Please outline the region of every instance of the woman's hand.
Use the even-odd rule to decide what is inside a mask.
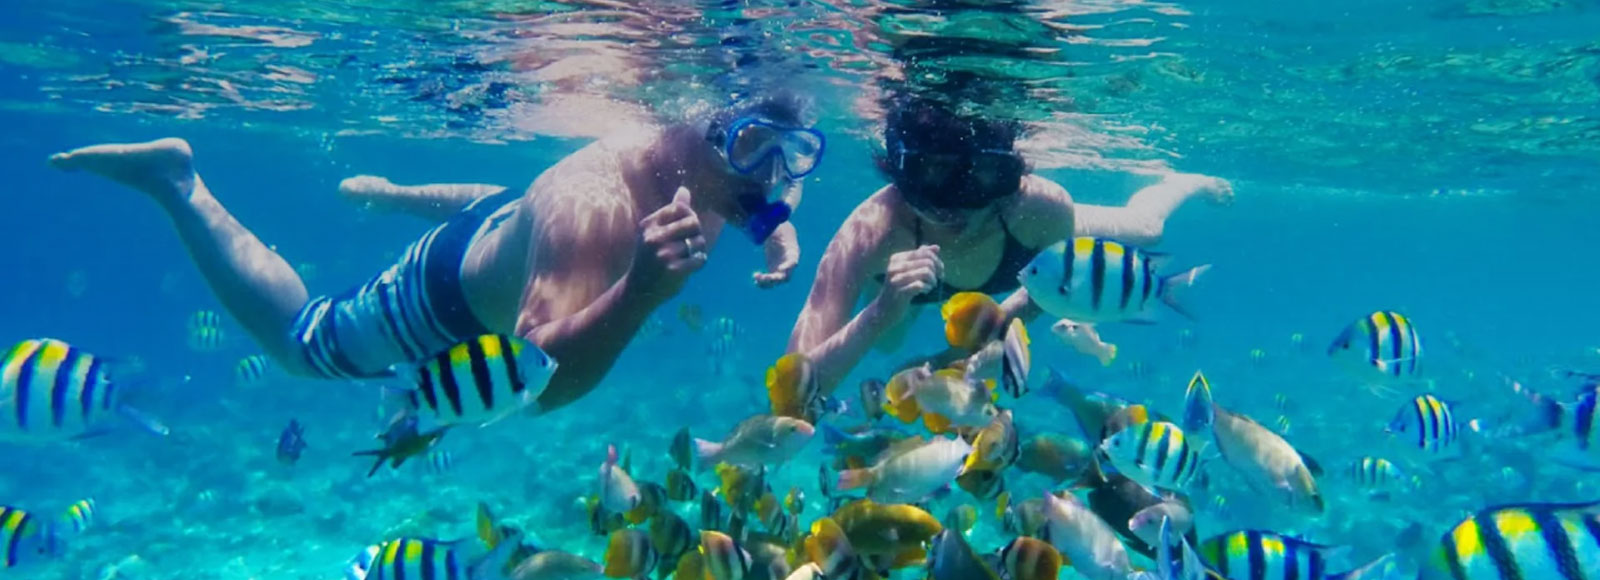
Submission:
[[[913,299],[935,288],[944,275],[944,265],[939,254],[940,248],[936,245],[924,245],[913,250],[899,252],[891,255],[886,271],[885,282],[881,289],[879,298],[895,306],[909,305]]]

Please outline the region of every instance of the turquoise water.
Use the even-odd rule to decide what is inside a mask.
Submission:
[[[783,349],[827,241],[857,201],[884,184],[869,161],[877,140],[858,105],[869,80],[893,61],[890,47],[929,7],[848,2],[650,4],[613,10],[574,3],[404,3],[361,9],[339,3],[241,3],[222,14],[198,2],[64,2],[48,7],[0,6],[0,175],[7,176],[0,230],[0,341],[52,336],[105,356],[142,358],[149,370],[140,406],[174,428],[167,439],[133,434],[61,445],[1,445],[0,503],[44,513],[93,496],[102,518],[60,561],[4,574],[25,578],[335,579],[352,553],[399,532],[454,539],[471,534],[470,508],[482,500],[547,546],[599,558],[605,539],[591,535],[578,498],[593,491],[607,443],[632,449],[634,476],[657,481],[670,467],[666,443],[680,426],[712,439],[766,405],[760,377]],[[1381,432],[1402,401],[1371,396],[1320,353],[1347,322],[1376,309],[1405,311],[1423,332],[1434,391],[1474,417],[1514,405],[1502,374],[1565,395],[1573,387],[1549,377],[1551,367],[1600,370],[1600,263],[1593,256],[1600,159],[1600,13],[1592,3],[1456,1],[1335,3],[1310,8],[1236,0],[1202,5],[1103,2],[1039,4],[1003,23],[975,19],[975,4],[945,4],[937,14],[989,32],[998,45],[1055,48],[1058,56],[994,57],[998,46],[963,46],[978,63],[932,63],[1028,83],[994,105],[1039,122],[1029,154],[1080,202],[1116,205],[1167,167],[1231,179],[1238,198],[1229,208],[1193,201],[1170,218],[1160,248],[1185,264],[1215,264],[1188,303],[1198,320],[1100,327],[1122,354],[1105,369],[1051,338],[1045,318],[1033,324],[1035,372],[1054,366],[1083,384],[1177,413],[1188,376],[1204,368],[1220,401],[1270,425],[1287,416],[1290,442],[1328,467],[1329,513],[1311,521],[1284,517],[1221,478],[1231,515],[1200,514],[1201,537],[1236,527],[1265,527],[1353,547],[1352,565],[1379,555],[1407,521],[1441,531],[1468,510],[1505,502],[1600,499],[1592,476],[1554,464],[1528,441],[1498,439],[1469,459],[1416,467],[1424,488],[1379,505],[1361,500],[1335,473],[1361,455],[1390,453],[1396,443]],[[786,79],[815,93],[832,141],[795,220],[804,251],[793,282],[762,292],[748,282],[762,254],[733,234],[589,397],[550,416],[450,434],[455,469],[435,475],[415,464],[370,480],[352,452],[373,446],[377,386],[270,376],[258,385],[236,385],[235,364],[260,350],[224,315],[225,344],[210,353],[190,349],[186,323],[197,310],[221,310],[162,215],[146,198],[102,180],[50,170],[47,155],[86,144],[180,136],[192,142],[205,181],[235,216],[305,273],[312,294],[335,293],[366,280],[432,224],[359,210],[335,194],[339,179],[364,172],[403,182],[488,182],[519,188],[588,138],[542,121],[563,97],[605,95],[674,116],[731,88]],[[692,333],[675,314],[689,303],[743,328],[727,375],[709,372],[710,333]],[[943,345],[938,315],[928,310],[901,351],[870,356],[840,391]],[[808,520],[825,509],[816,482],[819,441],[774,477],[774,489],[805,488]],[[272,458],[277,433],[291,417],[307,425],[308,451],[292,468]],[[483,99],[475,110],[429,91],[496,82],[516,87],[506,103]],[[1018,407],[1024,432],[1072,431],[1070,414],[1055,404]],[[272,26],[271,42],[194,29],[193,24]],[[973,543],[987,551],[1005,542],[985,505]],[[970,497],[958,491],[929,510],[936,516]],[[1047,483],[1018,477],[1011,487],[1033,495]],[[445,66],[463,57],[491,64]]]

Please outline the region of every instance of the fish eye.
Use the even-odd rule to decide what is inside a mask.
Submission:
[[[1038,274],[1038,266],[1031,266],[1029,269],[1029,273],[1034,275]]]

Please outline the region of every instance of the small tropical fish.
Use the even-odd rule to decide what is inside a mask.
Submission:
[[[723,442],[717,442],[695,439],[696,457],[702,466],[722,462],[751,467],[758,467],[770,464],[780,464],[790,459],[804,447],[813,437],[815,430],[811,423],[790,417],[777,417],[769,415],[756,415],[741,422]]]
[[[609,512],[623,514],[633,524],[643,523],[646,515],[642,509],[643,499],[639,487],[630,476],[625,467],[618,465],[618,453],[615,445],[609,445],[606,460],[599,469],[599,490],[598,495],[601,507]]]
[[[994,500],[1002,493],[1006,491],[1006,483],[1002,470],[990,470],[979,469],[965,471],[955,478],[957,486],[968,493],[974,498],[980,500]]]
[[[397,373],[416,381],[416,388],[397,393],[407,408],[444,426],[467,425],[489,425],[535,404],[558,367],[557,363],[531,342],[511,336],[489,334],[460,343]]]
[[[679,319],[687,328],[693,332],[697,333],[702,332],[704,325],[702,308],[697,304],[692,304],[686,303],[679,306],[677,314]]]
[[[1010,492],[1002,492],[997,496],[996,509],[997,518],[1001,520],[1003,530],[1010,534],[1022,536],[1037,536],[1045,524],[1045,502],[1040,498],[1034,498],[1012,504]]]
[[[1194,527],[1194,514],[1185,502],[1175,499],[1169,499],[1145,508],[1136,513],[1128,520],[1127,527],[1131,533],[1150,546],[1158,546],[1164,525],[1168,527],[1168,532],[1177,536],[1187,535]]]
[[[818,568],[822,578],[832,579],[875,580],[877,576],[863,561],[852,545],[841,525],[831,518],[823,517],[812,523],[810,535],[805,538],[802,545],[805,557]]]
[[[1057,580],[1063,563],[1063,556],[1047,542],[1032,537],[1017,537],[998,551],[1000,566],[1005,578],[1012,580]]]
[[[379,544],[376,554],[372,555],[362,576],[363,580],[400,580],[420,578],[459,578],[467,580],[488,580],[500,578],[514,551],[521,542],[514,540],[505,541],[492,550],[486,550],[476,537],[447,542],[422,538],[397,538]]]
[[[276,457],[279,462],[288,465],[293,465],[298,461],[306,446],[304,438],[304,427],[296,419],[291,419],[289,423],[280,434],[276,447]]]
[[[67,546],[66,538],[61,525],[42,520],[20,509],[7,506],[0,506],[0,569],[17,568],[51,560],[64,556]]]
[[[950,346],[969,351],[975,351],[998,337],[1005,322],[1005,313],[999,304],[987,294],[980,292],[961,292],[954,295],[941,306],[940,312],[945,324],[945,336]]]
[[[1116,345],[1103,342],[1093,324],[1080,323],[1065,319],[1060,319],[1051,326],[1051,332],[1065,344],[1082,354],[1095,358],[1104,366],[1109,366],[1114,360],[1117,354],[1117,349]]]
[[[679,468],[668,472],[665,486],[667,499],[678,502],[692,501],[698,494],[698,488],[689,472]]]
[[[869,499],[860,499],[842,506],[832,514],[831,519],[838,524],[857,553],[866,556],[880,555],[891,556],[900,554],[908,548],[919,546],[926,542],[943,529],[937,519],[923,509],[907,504],[878,504]]]
[[[510,573],[509,578],[517,580],[569,580],[595,578],[603,576],[603,566],[587,558],[556,550],[542,550],[519,561]]]
[[[1130,556],[1114,530],[1074,495],[1067,493],[1064,498],[1051,494],[1043,494],[1046,502],[1044,540],[1052,544],[1072,565],[1075,570],[1090,580],[1125,580],[1133,571]]]
[[[1167,490],[1179,491],[1187,489],[1200,473],[1203,465],[1199,445],[1193,443],[1177,425],[1161,421],[1150,421],[1140,425],[1131,426],[1110,436],[1102,443],[1100,450],[1119,471],[1141,484]]]
[[[191,349],[198,352],[213,352],[222,348],[225,338],[225,334],[221,327],[221,318],[216,312],[209,310],[202,310],[194,313],[187,322],[188,344]]]
[[[603,557],[603,575],[612,578],[643,578],[656,568],[659,554],[651,542],[649,535],[646,531],[637,529],[619,529],[610,533],[606,550]]]
[[[750,576],[753,566],[752,556],[732,536],[711,530],[702,530],[699,551],[703,562],[708,580],[744,580]]]
[[[1012,319],[1007,329],[1003,342],[1003,371],[1001,383],[1005,391],[1014,399],[1020,398],[1028,392],[1028,381],[1031,369],[1031,340],[1021,319]]]
[[[693,536],[690,526],[684,519],[670,511],[662,511],[652,518],[649,527],[650,542],[660,556],[658,565],[678,562],[681,556],[692,549],[697,538]]]
[[[888,457],[868,468],[840,471],[837,489],[843,491],[866,487],[867,496],[875,501],[890,503],[922,501],[953,481],[964,472],[964,465],[973,447],[961,438],[941,438],[919,443],[908,443]]]
[[[979,431],[972,441],[972,450],[962,471],[982,470],[997,471],[1004,470],[1016,462],[1021,452],[1018,433],[1010,410],[1002,410],[989,424]]]
[[[1317,544],[1268,531],[1242,530],[1224,533],[1201,542],[1197,549],[1199,557],[1220,575],[1230,578],[1262,578],[1267,573],[1279,577],[1293,577],[1305,580],[1326,580],[1343,577],[1328,570],[1330,557],[1341,552],[1342,548]]]
[[[273,366],[271,359],[262,353],[242,358],[236,365],[235,376],[235,385],[242,387],[247,387],[257,385],[264,379],[266,374]]]
[[[669,447],[669,455],[680,470],[693,470],[693,454],[692,439],[688,427],[684,426],[675,433]]]
[[[1226,463],[1232,467],[1258,492],[1275,496],[1292,508],[1315,514],[1323,513],[1325,505],[1315,480],[1314,471],[1320,471],[1281,436],[1264,427],[1249,417],[1231,412],[1214,403],[1210,403],[1212,422],[1210,432],[1216,447]],[[1185,415],[1192,417],[1199,414],[1197,408],[1210,401],[1208,383],[1204,389],[1191,389]]]
[[[1080,237],[1045,247],[1018,275],[1032,300],[1052,316],[1090,323],[1122,321],[1153,322],[1152,297],[1188,317],[1177,296],[1180,291],[1191,286],[1210,266],[1201,266],[1173,275],[1161,277],[1156,274],[1165,259],[1164,255],[1150,253],[1110,240],[1087,237]]]
[[[793,486],[788,492],[783,501],[783,505],[786,511],[791,515],[798,516],[803,513],[805,505],[805,496],[802,490],[798,486]]]
[[[442,427],[426,432],[421,432],[418,427],[418,422],[416,416],[406,413],[401,413],[393,417],[384,430],[374,437],[384,442],[383,447],[378,449],[356,452],[352,456],[375,456],[376,460],[368,474],[369,479],[386,461],[390,462],[391,468],[397,469],[409,458],[429,451],[444,435],[448,427]]]
[[[780,357],[776,363],[767,370],[765,381],[771,407],[771,416],[794,418],[814,424],[823,413],[823,397],[819,379],[809,359],[802,353],[790,353]]]
[[[1358,367],[1363,367],[1389,377],[1398,379],[1414,376],[1418,373],[1418,363],[1423,353],[1419,335],[1410,319],[1394,311],[1377,311],[1350,323],[1334,340],[1327,350],[1329,356]]]
[[[1514,504],[1490,507],[1474,513],[1458,523],[1436,543],[1429,546],[1417,578],[1421,580],[1489,580],[1593,578],[1600,574],[1600,502],[1566,504],[1548,503]]]
[[[0,418],[0,441],[25,443],[56,442],[86,438],[104,434],[111,430],[110,419],[114,415],[130,420],[145,430],[163,436],[170,432],[166,426],[122,402],[122,396],[126,390],[112,376],[113,363],[58,340],[45,338],[20,341],[0,358],[0,408],[6,409]]]
[[[886,384],[882,381],[874,378],[870,378],[862,381],[859,388],[859,396],[862,407],[869,421],[874,421],[883,416],[886,400],[884,392]]]
[[[611,532],[628,527],[628,523],[622,514],[609,511],[603,507],[597,495],[591,494],[582,499],[590,531],[597,536],[609,536]]]
[[[1451,404],[1441,400],[1430,394],[1424,394],[1415,397],[1400,408],[1385,430],[1389,433],[1412,433],[1410,444],[1424,451],[1435,453],[1443,452],[1452,447],[1459,440],[1461,424],[1457,420]]]
[[[1548,449],[1548,456],[1557,462],[1567,466],[1590,471],[1600,471],[1600,386],[1587,381],[1579,392],[1576,400],[1564,403],[1531,390],[1518,383],[1512,382],[1514,391],[1525,396],[1536,407],[1529,420],[1508,430],[1508,435],[1557,432],[1561,439]]]
[[[928,578],[932,580],[1000,580],[1001,576],[992,566],[981,558],[966,540],[963,533],[946,528],[933,538],[926,565]]]
[[[1086,497],[1088,509],[1101,519],[1123,539],[1127,548],[1152,558],[1156,551],[1131,526],[1141,512],[1169,501],[1145,486],[1121,473],[1100,473],[1096,470],[1079,481],[1079,486],[1088,486],[1089,492]]]
[[[1389,489],[1406,480],[1405,473],[1387,459],[1368,456],[1354,461],[1347,470],[1347,474],[1356,485],[1364,489],[1372,491],[1380,491]]]
[[[926,365],[905,370],[895,375],[885,389],[887,402],[883,408],[902,422],[910,423],[920,416],[929,430],[940,434],[959,427],[981,428],[989,424],[998,411],[994,404],[996,396],[990,388],[981,382],[968,379],[962,371],[951,369],[933,370]]]
[[[1054,433],[1041,433],[1025,441],[1021,445],[1015,466],[1022,471],[1043,475],[1056,483],[1077,479],[1092,465],[1095,449],[1081,439]]]
[[[61,525],[59,529],[66,533],[79,534],[87,530],[94,523],[96,512],[96,505],[93,499],[84,499],[70,505],[60,519]]]
[[[700,510],[700,529],[722,529],[727,523],[723,515],[723,502],[719,500],[712,490],[707,489],[701,491]]]
[[[454,455],[450,451],[446,450],[435,449],[429,452],[427,458],[428,471],[435,475],[443,475],[453,470],[455,463]]]

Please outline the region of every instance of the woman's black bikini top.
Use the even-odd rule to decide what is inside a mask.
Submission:
[[[956,288],[943,281],[933,290],[913,298],[912,304],[919,305],[941,303],[956,293],[967,291],[980,292],[991,295],[1013,291],[1021,285],[1017,275],[1039,253],[1040,249],[1027,247],[1013,236],[1003,216],[997,216],[1004,236],[1004,245],[998,264],[988,279],[977,288]],[[922,221],[917,219],[914,228],[915,247],[922,247]],[[885,281],[885,274],[878,274],[877,279],[881,282]]]

